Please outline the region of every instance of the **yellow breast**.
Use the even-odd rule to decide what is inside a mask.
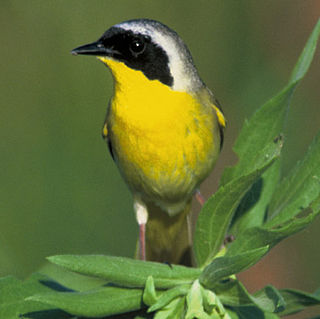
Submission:
[[[111,68],[115,81],[115,89],[107,119],[108,133],[120,171],[133,192],[140,193],[147,198],[156,201],[170,202],[185,201],[208,174],[211,170],[219,151],[220,140],[217,116],[213,108],[209,105],[200,104],[199,100],[196,95],[176,91],[156,80],[148,80],[141,71],[133,70],[121,62],[100,58]]]

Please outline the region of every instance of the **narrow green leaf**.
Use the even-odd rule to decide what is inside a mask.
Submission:
[[[309,206],[309,204],[319,196],[320,192],[320,132],[315,138],[303,160],[297,164],[287,178],[283,179],[276,189],[270,204],[269,211],[270,220],[268,221],[267,225],[272,226],[285,222],[299,213],[304,208]]]
[[[47,262],[37,271],[41,274],[45,275],[49,277],[56,282],[58,282],[62,285],[71,289],[75,291],[86,291],[103,286],[108,282],[103,279],[95,277],[90,277],[78,274],[74,272],[71,272],[61,267],[48,262]]]
[[[281,289],[280,292],[285,301],[286,305],[285,309],[281,312],[279,313],[281,316],[286,315],[292,314],[300,311],[307,307],[311,306],[320,305],[320,297],[315,294],[311,294],[297,290],[289,289]]]
[[[240,201],[249,189],[272,164],[279,156],[283,144],[278,140],[265,146],[262,151],[256,154],[255,160],[251,166],[252,171],[248,175],[242,176],[233,180],[229,183],[219,188],[217,192],[206,202],[202,209],[198,218],[194,238],[194,247],[197,263],[201,268],[209,263],[220,249],[227,232],[232,216]]]
[[[152,275],[156,288],[170,288],[180,284],[190,283],[198,277],[201,272],[200,269],[174,265],[170,265],[153,262],[147,262],[128,258],[120,257],[96,255],[60,255],[47,258],[52,262],[69,270],[82,274],[106,279],[110,282],[128,287],[137,287],[142,288],[145,286],[147,278]]]
[[[150,306],[157,302],[158,297],[157,296],[154,284],[154,281],[152,276],[149,276],[147,279],[143,294],[143,302],[148,306]]]
[[[216,283],[220,280],[224,278],[240,272],[250,267],[260,260],[268,251],[269,247],[268,246],[248,251],[241,254],[230,257],[225,256],[216,258],[204,269],[199,279],[202,285],[208,288],[213,288]]]
[[[28,300],[36,301],[47,304],[65,311],[70,314],[78,316],[99,317],[114,315],[138,310],[142,308],[142,297],[143,291],[140,289],[129,289],[109,286],[86,292],[60,292],[39,294],[29,297]]]
[[[302,79],[305,75],[310,66],[311,63],[315,52],[320,32],[320,19],[319,19],[314,28],[305,46],[291,75],[289,83],[294,83]]]
[[[214,292],[208,289],[206,289],[201,286],[201,290],[203,298],[203,304],[205,312],[209,314],[209,315],[213,314],[217,313],[216,314],[220,315],[220,318],[225,318],[226,312],[226,311],[221,301]]]
[[[251,298],[254,300],[255,304],[259,306],[259,308],[267,312],[277,313],[284,310],[286,306],[285,300],[284,299],[278,290],[274,287],[270,285],[269,285],[254,294]]]
[[[148,312],[151,312],[159,310],[159,309],[164,307],[168,304],[174,299],[181,296],[185,296],[188,292],[191,287],[191,285],[182,285],[175,287],[163,292],[156,302],[150,307],[149,306]]]
[[[256,227],[248,229],[245,233],[239,235],[234,242],[229,245],[227,251],[226,256],[233,256],[243,252],[268,245],[270,246],[270,249],[283,239],[291,235],[300,231],[309,225],[316,217],[320,212],[320,196],[309,208],[305,209],[302,213],[302,217],[296,217],[290,220],[285,224],[274,228],[260,227]]]
[[[46,311],[47,315],[52,315],[52,318],[58,318],[65,319],[71,317],[62,311],[52,310],[53,308],[45,304],[33,301],[26,301],[25,298],[37,293],[43,293],[52,291],[52,289],[59,289],[61,290],[66,289],[46,276],[37,274],[33,274],[30,278],[25,281],[22,281],[10,276],[11,277],[0,278],[0,318],[11,319],[20,319],[24,313],[23,318],[31,318],[29,314],[37,312],[42,312]]]

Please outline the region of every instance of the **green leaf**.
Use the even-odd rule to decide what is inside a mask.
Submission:
[[[245,122],[233,148],[239,158],[237,164],[232,167],[227,167],[224,171],[221,180],[221,185],[225,185],[232,180],[246,174],[252,170],[252,166],[255,162],[258,154],[264,149],[266,145],[270,145],[273,141],[282,142],[281,135],[280,135],[286,113],[286,108],[289,101],[289,97],[287,97],[288,91],[293,92],[287,88],[286,90],[270,100],[255,113],[250,120]]]
[[[238,163],[233,167],[226,169],[222,178],[222,186],[231,180],[244,174],[249,171],[256,155],[265,145],[269,143],[281,133],[285,120],[290,100],[296,86],[302,79],[305,75],[312,61],[316,47],[320,31],[320,20],[319,20],[308,40],[290,78],[289,82],[285,88],[277,95],[264,104],[252,117],[249,121],[246,121],[242,130],[234,145],[234,150],[239,157]]]
[[[287,178],[283,179],[276,189],[273,197],[271,201],[268,214],[271,218],[266,225],[273,226],[285,222],[299,213],[304,208],[309,206],[309,204],[319,196],[320,192],[320,132],[313,141],[306,155],[302,161],[298,163]]]
[[[203,299],[200,285],[198,280],[195,280],[193,284],[187,295],[186,299],[187,303],[187,312],[185,316],[185,319],[192,319],[196,318],[201,319],[210,319],[209,315],[205,313],[203,306]]]
[[[0,278],[0,318],[11,319],[21,319],[23,314],[24,314],[23,318],[32,318],[30,313],[45,313],[47,317],[61,319],[69,318],[70,316],[62,311],[52,310],[53,308],[47,305],[33,301],[26,301],[25,298],[37,293],[43,293],[51,291],[54,289],[64,290],[65,288],[45,276],[37,274],[33,274],[30,278],[25,281],[22,281],[10,276],[11,277]]]
[[[259,306],[259,308],[267,312],[273,312],[277,313],[284,310],[286,304],[284,299],[278,290],[274,287],[270,285],[268,285],[259,291],[255,293],[252,297],[253,301],[254,299],[255,304]]]
[[[139,310],[142,306],[142,299],[143,291],[140,289],[129,289],[117,287],[110,287],[101,288],[86,292],[61,292],[38,294],[27,298],[26,300],[37,301],[65,311],[70,314],[78,316],[99,317],[107,316]]]
[[[48,262],[37,271],[41,274],[45,275],[54,281],[70,289],[77,291],[86,291],[103,286],[103,285],[107,284],[107,281],[101,278],[85,276],[74,272],[71,272],[58,266]]]
[[[231,319],[239,319],[240,317],[236,314],[237,313],[231,310],[231,309],[227,309],[227,312]]]
[[[281,316],[286,315],[292,314],[300,311],[309,306],[320,305],[320,297],[315,294],[308,294],[308,293],[297,290],[289,289],[281,289],[280,292],[285,301],[286,305],[285,309],[281,312],[279,313]]]
[[[170,288],[180,284],[185,284],[190,283],[200,275],[201,271],[200,269],[174,265],[170,265],[153,262],[147,262],[128,258],[120,257],[96,255],[85,255],[81,256],[77,255],[60,255],[47,258],[52,262],[69,270],[85,275],[103,278],[110,282],[127,287],[137,287],[142,288],[145,286],[147,278],[151,276],[153,277],[155,286],[157,288]]]
[[[105,317],[105,319],[147,319],[154,319],[154,314],[149,314],[146,312],[146,308],[139,310],[121,314]],[[83,317],[73,316],[72,319],[90,319],[87,317]],[[50,319],[48,318],[42,318],[45,319]],[[35,319],[39,319],[37,318],[32,318]]]
[[[191,286],[192,285],[182,285],[175,287],[163,292],[156,302],[150,307],[149,306],[148,312],[151,312],[159,310],[159,309],[164,307],[168,304],[173,300],[179,297],[187,295],[188,292]]]
[[[145,287],[143,294],[143,301],[147,306],[151,306],[152,305],[156,302],[158,298],[156,292],[154,284],[154,281],[152,276],[149,276],[147,279]]]
[[[263,225],[265,221],[267,213],[267,208],[274,192],[274,187],[279,183],[280,160],[278,159],[252,186],[241,201],[237,209],[233,218],[231,226],[229,232],[236,237],[241,233],[245,231],[250,228]]]
[[[225,237],[233,214],[239,203],[243,197],[250,188],[270,166],[278,157],[281,151],[282,143],[278,140],[265,146],[263,150],[256,154],[255,160],[251,166],[252,171],[248,175],[242,176],[233,180],[229,183],[219,188],[217,192],[206,202],[201,211],[197,221],[194,239],[194,247],[197,264],[202,267],[210,263],[219,250]]]
[[[219,298],[225,305],[235,307],[243,306],[247,307],[251,307],[255,306],[259,308],[262,312],[278,312],[283,310],[286,304],[279,290],[271,286],[266,287],[252,295],[248,292],[241,282],[232,279],[224,283],[222,282],[217,283],[212,289],[215,291]]]
[[[260,227],[249,228],[246,232],[239,235],[234,242],[229,245],[227,251],[226,256],[233,256],[243,252],[257,248],[262,247],[269,245],[270,249],[283,239],[291,235],[300,231],[309,225],[316,217],[320,212],[320,195],[310,207],[306,209],[302,212],[301,217],[296,217],[290,220],[285,224],[274,228]]]
[[[260,309],[254,306],[244,306],[240,307],[232,307],[232,309],[237,315],[239,319],[276,319],[281,318],[276,315],[276,314],[265,312],[264,312]]]
[[[248,171],[254,161],[255,154],[282,132],[289,106],[291,98],[297,85],[305,75],[312,61],[320,31],[320,20],[319,20],[312,33],[294,69],[289,82],[283,90],[267,102],[254,114],[250,120],[245,122],[242,130],[234,145],[234,150],[240,159],[235,166],[225,169],[220,184],[225,185],[231,180],[240,176]],[[267,207],[275,188],[278,184],[280,173],[280,164],[277,163],[261,177],[261,181],[257,184],[260,188],[254,187],[242,201],[233,221],[231,232],[236,235],[252,227],[261,226],[264,220]]]
[[[154,319],[175,319],[182,318],[184,312],[185,304],[185,297],[181,298],[178,298],[174,300],[173,300],[165,307],[160,310],[155,314]]]
[[[205,288],[201,287],[202,294],[203,298],[203,303],[204,309],[209,315],[216,314],[220,315],[221,319],[225,317],[226,311],[223,305],[220,300],[214,292]]]
[[[320,21],[319,19],[313,30],[304,48],[302,53],[299,58],[297,63],[291,75],[289,83],[294,83],[302,79],[305,75],[312,61],[316,48],[320,32]]]
[[[216,258],[205,268],[201,275],[199,279],[202,285],[208,288],[213,288],[217,281],[232,275],[240,272],[250,267],[260,260],[266,253],[269,248],[268,246],[248,251],[241,254],[230,257],[225,256]]]
[[[242,283],[235,279],[230,279],[225,281],[216,283],[212,289],[216,294],[224,305],[231,306],[241,306],[251,304],[252,302],[251,296]]]

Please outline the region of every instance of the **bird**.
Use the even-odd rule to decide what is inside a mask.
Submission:
[[[133,19],[113,25],[96,41],[77,47],[70,52],[74,55],[88,55],[95,56],[110,69],[114,82],[113,95],[109,102],[102,130],[102,135],[122,176],[133,196],[133,208],[139,227],[139,238],[137,246],[137,258],[144,260],[188,265],[192,264],[192,245],[190,220],[191,202],[194,194],[202,205],[205,201],[199,190],[200,185],[213,169],[223,144],[223,139],[226,122],[223,112],[216,98],[200,77],[190,52],[186,45],[177,33],[161,22],[149,19]]]

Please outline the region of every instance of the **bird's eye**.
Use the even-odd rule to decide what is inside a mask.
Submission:
[[[134,56],[136,56],[142,53],[145,49],[145,43],[142,39],[138,38],[134,38],[131,43],[130,46],[130,50]]]

